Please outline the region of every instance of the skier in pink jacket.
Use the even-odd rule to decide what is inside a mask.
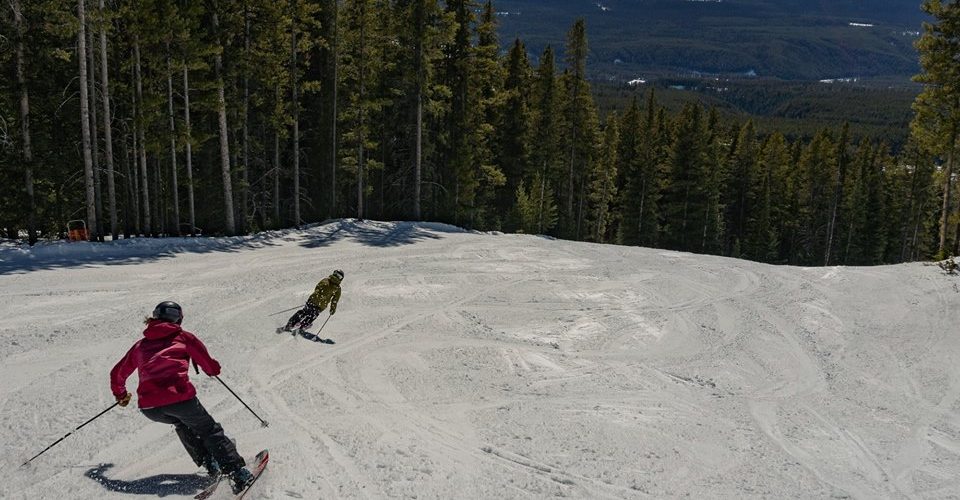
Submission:
[[[110,372],[111,389],[120,406],[126,406],[132,397],[125,387],[126,380],[134,370],[138,370],[139,384],[137,391],[139,408],[146,417],[156,422],[174,425],[181,442],[195,463],[205,468],[211,476],[218,477],[221,473],[229,475],[234,490],[239,490],[252,481],[253,477],[232,441],[226,437],[220,424],[213,419],[197,399],[195,388],[189,379],[189,365],[191,360],[209,376],[217,376],[220,372],[220,364],[210,356],[205,346],[196,336],[180,327],[183,317],[182,308],[174,302],[167,301],[157,305],[143,332],[144,338],[136,342]]]

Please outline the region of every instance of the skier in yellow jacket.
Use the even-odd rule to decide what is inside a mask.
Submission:
[[[283,331],[292,331],[295,327],[302,331],[308,330],[314,321],[329,304],[331,317],[336,311],[337,305],[341,295],[341,285],[344,275],[342,270],[335,270],[330,276],[320,281],[302,309],[294,314],[283,328]]]

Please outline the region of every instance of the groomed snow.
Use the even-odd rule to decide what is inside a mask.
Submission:
[[[254,498],[672,498],[959,498],[960,481],[960,280],[923,263],[871,268],[795,268],[658,250],[569,242],[534,236],[472,233],[444,225],[343,220],[304,229],[228,239],[139,239],[103,245],[59,244],[32,249],[0,248],[0,499],[191,498],[203,481],[169,426],[150,422],[131,407],[110,411],[22,469],[19,464],[112,403],[107,372],[140,335],[141,319],[161,300],[176,300],[185,307],[184,327],[196,333],[225,367],[221,376],[271,425],[264,429],[216,380],[194,375],[201,400],[248,457],[268,446],[272,464],[250,495]],[[316,282],[337,267],[347,272],[340,308],[321,335],[336,340],[333,346],[273,332],[291,313],[271,314],[301,304]]]

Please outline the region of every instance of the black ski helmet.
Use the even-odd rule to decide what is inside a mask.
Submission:
[[[171,301],[164,301],[156,306],[153,312],[153,318],[156,319],[171,322],[178,324],[182,323],[183,315],[181,306],[175,302]]]
[[[339,281],[342,281],[344,277],[344,272],[338,269],[333,272],[331,276],[335,276]]]

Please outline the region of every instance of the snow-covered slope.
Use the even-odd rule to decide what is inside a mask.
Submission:
[[[302,230],[223,240],[137,240],[102,246],[56,245],[33,251],[0,249],[0,497],[14,499],[80,499],[193,496],[203,482],[168,426],[149,422],[132,407],[112,410],[26,467],[21,462],[112,403],[106,376],[113,364],[139,336],[140,322],[158,301],[173,299],[185,306],[185,327],[201,337],[224,366],[222,377],[272,425],[265,429],[213,379],[194,376],[201,400],[248,456],[269,446],[271,467],[250,495],[256,498],[666,498],[958,498],[960,475],[960,282],[934,267],[915,264],[874,268],[791,268],[657,250],[576,243],[531,236],[470,233],[444,225],[339,221]],[[330,345],[273,333],[290,313],[270,314],[301,304],[317,281],[337,267],[346,271],[343,300],[322,335],[337,341]]]

